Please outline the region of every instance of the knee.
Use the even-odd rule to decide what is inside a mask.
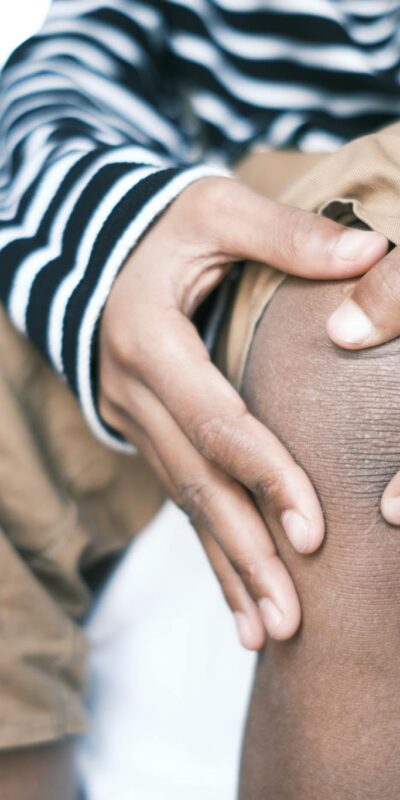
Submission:
[[[400,355],[400,340],[395,341],[374,350],[356,353],[342,351],[330,342],[325,332],[325,320],[338,304],[347,285],[313,283],[289,278],[276,294],[259,327],[249,357],[245,379],[245,398],[252,411],[274,431],[310,476],[320,497],[326,520],[327,533],[324,545],[316,555],[307,559],[297,557],[283,540],[277,543],[295,577],[303,607],[304,630],[322,639],[333,639],[346,657],[364,658],[372,665],[389,651],[398,656],[400,640],[399,624],[400,606],[400,531],[385,523],[380,513],[380,499],[385,485],[400,466],[400,374],[397,366]]]

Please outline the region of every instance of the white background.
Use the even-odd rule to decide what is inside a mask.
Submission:
[[[39,27],[45,16],[49,4],[49,0],[11,0],[8,2],[1,0],[0,5],[0,64],[3,63],[11,52],[18,43],[29,36],[35,29]]]
[[[90,621],[89,631],[93,644],[90,703],[93,728],[81,747],[80,767],[89,800],[209,800],[235,800],[241,734],[255,658],[238,646],[232,621],[199,544],[185,518],[170,504],[132,548],[97,605]],[[15,46],[39,26],[46,13],[49,0],[3,0],[0,4],[0,63],[4,61]]]

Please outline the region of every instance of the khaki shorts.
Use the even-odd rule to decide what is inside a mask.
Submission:
[[[98,443],[87,429],[74,398],[29,343],[14,331],[0,308],[0,562],[3,570],[0,585],[0,748],[9,748],[57,739],[84,731],[86,723],[83,701],[87,644],[80,625],[90,606],[94,573],[111,557],[122,550],[132,538],[151,518],[163,500],[163,491],[141,458],[115,454]],[[351,223],[358,218],[396,243],[400,243],[400,124],[378,134],[355,141],[329,157],[274,153],[255,154],[237,168],[240,176],[274,198]],[[246,357],[258,319],[283,276],[270,268],[249,263],[244,270],[221,352],[229,379],[240,387]]]
[[[281,202],[324,215],[344,225],[369,228],[383,233],[393,244],[400,244],[400,123],[396,123],[374,134],[354,140],[331,155],[273,152],[256,152],[247,157],[236,169],[241,179],[268,196]],[[225,329],[218,355],[219,365],[236,388],[240,389],[249,350],[256,327],[269,301],[286,276],[266,264],[247,263],[241,276],[229,322]]]
[[[52,740],[84,731],[86,724],[83,702],[87,645],[80,623],[90,607],[92,584],[102,569],[154,515],[163,500],[163,492],[141,459],[114,453],[96,441],[87,428],[75,399],[30,344],[15,332],[0,307],[0,728],[0,749]]]

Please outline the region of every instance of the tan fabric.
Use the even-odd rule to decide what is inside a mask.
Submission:
[[[360,221],[372,229],[382,232],[395,244],[400,244],[400,123],[396,123],[374,134],[352,141],[335,153],[327,155],[277,152],[258,152],[251,155],[240,164],[239,174],[242,180],[267,195],[282,202],[310,211],[321,213],[346,225],[352,225]],[[220,360],[229,379],[239,389],[241,385],[247,357],[256,326],[266,306],[285,276],[268,266],[249,263],[245,268],[236,297],[228,328],[224,335],[224,352],[219,354]]]
[[[89,432],[73,397],[31,346],[13,330],[0,307],[0,561],[3,570],[0,585],[0,749],[60,738],[81,731],[86,723],[82,704],[86,643],[78,623],[90,604],[90,593],[81,572],[109,553],[121,550],[138,530],[152,517],[163,500],[163,492],[141,459],[111,453],[95,440]],[[330,157],[274,153],[257,154],[237,168],[241,177],[273,197],[352,222],[355,214],[396,242],[400,241],[400,124],[376,135],[356,141]],[[271,269],[252,264],[246,267],[233,310],[226,341],[228,374],[237,387],[241,383],[245,361],[258,319],[284,276]]]
[[[162,491],[141,459],[113,453],[92,437],[70,392],[56,377],[30,344],[16,333],[0,309],[0,709],[0,749],[58,738],[85,729],[85,717],[82,701],[85,673],[86,642],[78,622],[90,605],[90,593],[81,573],[108,554],[122,549],[156,512],[163,499]]]

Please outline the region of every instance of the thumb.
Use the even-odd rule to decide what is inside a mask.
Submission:
[[[290,274],[316,279],[330,279],[347,278],[363,274],[385,255],[388,245],[386,237],[380,233],[351,229],[316,214],[272,201],[235,180],[221,179],[215,213],[210,216],[219,245],[223,253],[234,260],[249,259],[266,263]]]
[[[386,487],[381,500],[381,511],[386,521],[393,525],[400,526],[400,472],[398,472],[392,479]]]
[[[331,339],[340,346],[351,349],[356,349],[374,346],[384,343],[400,335],[400,246],[393,250],[375,266],[357,283],[351,293],[331,316],[328,321],[327,330]]]

